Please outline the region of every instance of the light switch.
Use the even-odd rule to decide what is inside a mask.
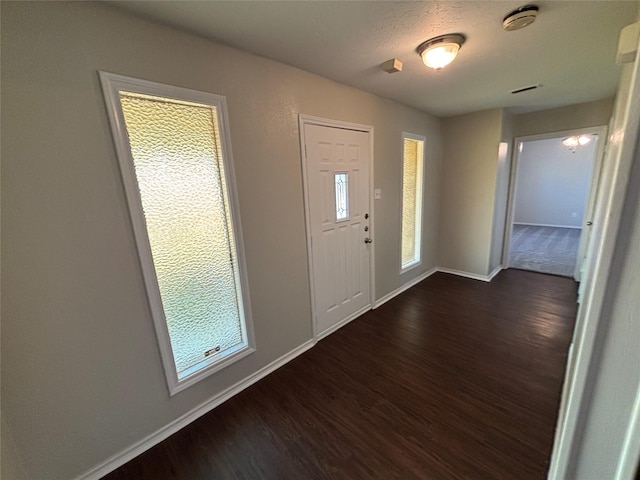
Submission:
[[[377,188],[379,189],[374,189],[374,200],[382,199],[381,198],[382,196],[381,189]]]

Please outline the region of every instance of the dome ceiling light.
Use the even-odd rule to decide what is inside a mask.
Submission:
[[[575,153],[577,147],[586,145],[591,141],[592,137],[589,133],[589,135],[576,135],[567,137],[562,140],[562,144],[566,147],[573,153]]]
[[[461,46],[466,40],[465,36],[461,34],[448,34],[432,38],[424,42],[417,47],[417,51],[422,58],[423,63],[427,66],[436,70],[440,70],[454,60]]]

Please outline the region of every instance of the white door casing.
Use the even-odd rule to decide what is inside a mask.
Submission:
[[[586,257],[588,253],[595,208],[600,180],[600,177],[607,139],[607,135],[608,127],[602,126],[595,129],[598,143],[593,164],[591,179],[591,183],[586,203],[579,246],[576,261],[576,266],[574,274],[574,279],[584,285],[582,278],[585,269]],[[579,296],[580,301],[582,289]]]
[[[371,131],[349,128],[334,122],[327,124],[301,116],[301,133],[307,226],[315,338],[319,339],[331,333],[371,308],[372,289],[371,282],[372,237],[370,187]]]

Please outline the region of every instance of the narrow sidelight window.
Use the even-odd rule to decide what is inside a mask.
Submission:
[[[334,173],[334,177],[336,216],[336,221],[349,220],[349,203],[348,180],[348,172],[340,172],[338,173]]]
[[[402,232],[401,255],[401,270],[405,270],[420,264],[421,260],[422,205],[423,195],[423,177],[424,147],[425,137],[403,133],[402,208]]]
[[[169,387],[172,394],[242,357],[254,351],[245,274],[234,193],[235,189],[226,122],[226,108],[224,97],[105,73],[100,73],[117,148],[143,272]]]

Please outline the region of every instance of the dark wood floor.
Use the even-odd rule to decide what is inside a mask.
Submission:
[[[572,279],[508,269],[488,283],[438,273],[322,340],[317,346],[129,463],[104,478],[109,479],[181,479],[280,479],[546,479],[567,353],[575,317],[576,284]]]

